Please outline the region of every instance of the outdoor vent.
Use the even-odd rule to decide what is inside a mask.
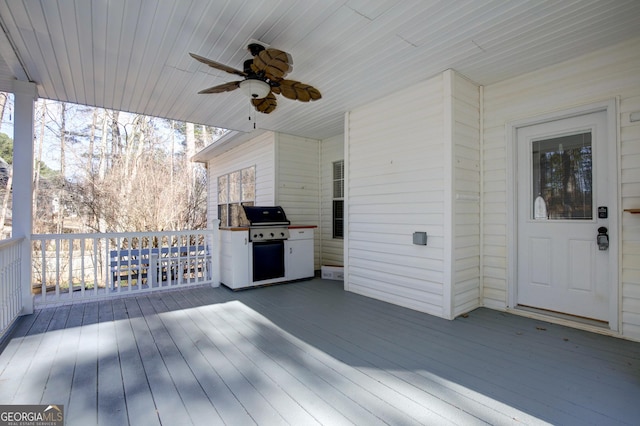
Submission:
[[[427,245],[427,233],[425,232],[414,232],[413,235],[413,244],[418,245]]]

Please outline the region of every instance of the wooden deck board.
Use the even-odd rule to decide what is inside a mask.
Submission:
[[[339,329],[340,325],[331,320],[319,327],[317,319],[301,313],[299,321],[290,326],[295,333],[309,335],[308,342],[316,346],[330,349],[331,353],[338,356],[341,360],[358,369],[364,374],[379,382],[391,387],[399,395],[385,395],[384,398],[399,408],[403,399],[408,399],[420,405],[414,408],[404,407],[407,411],[423,413],[419,421],[442,424],[448,421],[454,424],[473,424],[479,421],[477,414],[482,411],[482,418],[495,424],[505,420],[505,415],[472,400],[468,401],[473,405],[473,409],[447,410],[449,404],[442,399],[444,393],[448,400],[461,399],[459,395],[442,385],[441,380],[426,377],[416,372],[404,372],[403,367],[406,355],[399,352],[396,347],[386,348],[387,342],[378,339],[365,342],[364,335],[370,335],[369,331],[355,330],[346,336],[337,336],[333,330]],[[424,358],[418,357],[412,359],[425,365]],[[368,349],[363,343],[372,344],[374,349]],[[277,316],[276,312],[269,314],[270,319]],[[321,330],[328,325],[330,330]],[[434,392],[433,388],[438,388],[439,392]],[[384,364],[384,368],[377,367]]]
[[[98,364],[98,336],[97,332],[98,302],[83,304],[82,319],[78,349],[74,359],[75,364],[70,393],[66,399],[65,412],[66,418],[73,418],[76,424],[97,424],[98,378],[97,372]]]
[[[47,345],[55,341],[53,336],[45,333],[54,315],[54,309],[47,312],[38,312],[34,320],[28,330],[20,330],[25,333],[24,340],[24,345],[17,349],[10,363],[3,372],[0,389],[0,398],[13,404],[22,404],[26,401],[39,401],[44,387],[41,369],[46,367],[48,360],[41,357],[35,357],[34,354],[48,351]],[[32,393],[33,388],[38,389],[36,394]]]
[[[375,350],[382,357],[373,365],[387,369],[398,367],[411,370],[418,364],[428,369],[430,375],[448,380],[455,383],[465,380],[470,384],[483,387],[486,392],[488,384],[496,396],[504,389],[502,385],[511,381],[517,381],[519,376],[530,377],[531,372],[526,371],[526,366],[512,360],[513,354],[506,354],[495,347],[495,343],[485,335],[480,335],[477,342],[473,334],[468,335],[459,331],[454,334],[431,328],[425,328],[404,323],[402,327],[405,333],[415,335],[416,339],[408,339],[404,336],[395,336],[393,331],[398,329],[398,325],[391,321],[377,324],[377,314],[361,320],[365,323],[377,325],[377,330],[367,332],[365,338],[358,341],[365,345],[355,351],[365,353]],[[527,396],[527,402],[531,403],[531,391],[537,389],[528,389],[528,383],[521,383],[521,390],[510,391],[512,398],[520,393]],[[537,400],[544,408],[553,406],[547,403],[556,396],[548,396],[546,392],[539,392]],[[487,376],[474,379],[478,371],[484,371]],[[556,392],[556,388],[549,388],[547,392]],[[447,324],[439,324],[439,327],[446,328]],[[346,340],[355,336],[345,336]]]
[[[314,347],[299,341],[294,342],[298,350],[310,356],[312,361],[306,368],[312,371],[317,369],[323,375],[330,371],[336,371],[338,375],[331,375],[325,378],[334,389],[344,389],[347,394],[356,392],[363,401],[363,405],[380,421],[393,424],[400,423],[425,422],[447,424],[447,420],[454,424],[472,424],[474,419],[458,415],[456,419],[448,419],[438,414],[436,407],[441,401],[424,394],[417,395],[413,388],[397,381],[394,376],[387,376],[372,369],[373,365],[357,354],[344,349],[342,346],[349,343],[345,341],[336,342],[330,339],[323,342],[315,341],[326,346],[331,345],[333,354],[338,355],[341,362],[326,356],[324,352],[315,350]],[[263,317],[256,317],[254,311],[247,310],[242,312],[236,312],[238,322],[253,323],[256,339],[262,339],[264,347],[271,348],[270,341],[288,341],[292,338],[283,336],[282,331],[270,326],[270,322]],[[293,321],[290,327],[294,327],[307,320],[301,311],[299,321]],[[315,332],[313,323],[309,329],[296,329],[309,336]],[[250,318],[243,318],[242,314],[247,314]],[[363,365],[358,368],[352,368],[353,365]]]
[[[275,421],[279,423],[283,421],[290,424],[313,424],[314,420],[296,402],[279,384],[264,374],[260,365],[264,360],[256,356],[255,352],[250,350],[237,334],[230,336],[230,328],[227,322],[219,317],[214,317],[220,325],[207,327],[207,334],[218,347],[223,347],[222,351],[230,363],[229,367],[231,376],[239,374],[247,380],[245,386],[250,386],[259,391],[262,398],[275,412],[271,415],[275,418],[267,420],[270,422]],[[216,313],[212,312],[196,320],[206,324]],[[242,395],[245,391],[241,388],[238,393]],[[258,420],[259,425],[263,422]]]
[[[262,344],[254,347],[259,351],[261,347],[268,350],[265,354],[271,354],[271,359],[275,356],[280,360],[300,360],[297,366],[288,365],[286,369],[293,372],[297,380],[312,381],[316,382],[314,395],[305,394],[305,401],[296,393],[299,403],[304,404],[312,411],[314,407],[308,407],[315,404],[325,406],[327,402],[334,408],[318,416],[322,418],[328,416],[339,425],[348,418],[355,422],[357,420],[364,424],[376,424],[381,423],[380,419],[374,416],[343,393],[348,393],[351,385],[346,381],[342,390],[329,386],[332,382],[331,378],[334,376],[344,381],[341,375],[330,368],[311,368],[315,367],[323,367],[323,365],[312,365],[305,353],[288,347],[289,343],[280,336],[277,340],[270,337],[266,345]],[[205,310],[203,319],[209,323],[212,328],[218,322],[228,322],[232,317],[232,313],[236,308],[232,307],[224,312],[222,317],[216,313],[209,315]],[[262,343],[261,333],[251,333],[251,337]],[[344,413],[344,417],[338,416],[334,410]],[[347,410],[340,410],[345,406]],[[226,300],[222,302],[229,302],[232,300]],[[233,331],[238,330],[234,326]],[[290,377],[287,383],[291,383]]]
[[[375,424],[380,423],[380,419],[360,405],[354,407],[354,401],[346,395],[352,387],[351,383],[344,381],[342,389],[335,387],[336,379],[345,380],[341,375],[324,362],[312,357],[308,350],[300,347],[296,344],[291,344],[278,333],[271,330],[269,326],[261,326],[251,329],[245,329],[237,323],[233,327],[234,332],[242,333],[243,340],[264,358],[261,367],[265,374],[285,387],[288,393],[319,422],[325,424],[347,424],[356,420],[368,424]],[[237,312],[234,316],[236,321],[250,326],[254,320],[250,318],[237,317]],[[312,365],[312,361],[320,361],[321,364]]]
[[[43,394],[39,403],[43,404],[47,401],[55,401],[65,405],[68,402],[66,396],[70,393],[72,386],[72,380],[75,367],[76,353],[77,353],[80,339],[80,327],[74,324],[81,325],[82,318],[82,314],[77,307],[69,306],[57,308],[54,318],[58,318],[58,321],[51,321],[49,332],[55,331],[55,334],[61,333],[57,347],[50,346],[49,351],[52,362],[48,374]],[[61,394],[64,399],[59,401]]]
[[[177,325],[169,315],[161,315],[168,312],[158,297],[143,299],[141,305],[142,311],[146,319],[154,319],[155,324],[150,327],[151,333],[165,365],[178,392],[186,411],[193,422],[197,425],[197,419],[208,419],[214,424],[220,424],[220,417],[196,378],[191,368],[173,339],[170,329]],[[190,352],[191,348],[185,348]]]
[[[156,326],[156,320],[153,316],[145,317],[143,308],[145,300],[141,298],[133,298],[125,300],[129,314],[134,316],[131,322],[136,344],[141,357],[144,370],[144,375],[147,381],[154,399],[156,412],[161,424],[188,424],[189,416],[174,384],[171,379],[171,375],[155,343],[151,328]]]
[[[127,416],[123,383],[121,369],[121,362],[127,362],[121,359],[120,347],[118,347],[115,328],[117,323],[114,321],[112,301],[106,301],[99,304],[98,315],[98,368],[97,397],[98,401],[97,414],[98,424],[113,425],[122,425],[127,423]]]
[[[194,346],[213,372],[212,377],[221,381],[221,395],[229,405],[219,406],[219,411],[227,424],[232,424],[235,419],[262,424],[286,424],[284,420],[258,388],[254,387],[249,378],[243,374],[243,370],[236,368],[237,362],[232,362],[233,352],[225,350],[226,346],[218,331],[218,326],[209,323],[201,310],[193,310],[188,307],[200,304],[201,300],[195,300],[189,297],[185,297],[177,300],[180,306],[186,308],[184,312],[191,322],[188,335]],[[185,293],[181,292],[176,294],[182,297]],[[231,394],[226,393],[225,387]]]
[[[158,425],[161,423],[156,414],[156,408],[148,381],[146,377],[141,357],[128,314],[128,310],[124,299],[113,300],[114,317],[117,321],[115,330],[120,359],[120,366],[128,419],[131,424]]]
[[[171,335],[184,358],[188,360],[188,364],[195,379],[207,396],[207,400],[216,410],[216,418],[220,417],[220,423],[249,425],[255,423],[249,414],[242,407],[229,388],[207,359],[210,354],[204,355],[208,352],[198,345],[205,336],[200,331],[186,313],[181,310],[172,293],[169,297],[162,298],[162,302],[166,304],[170,312],[169,316],[171,321],[175,321],[178,327],[171,327]]]
[[[0,357],[0,404],[37,403],[64,403],[67,424],[229,424],[330,424],[637,424],[640,407],[640,344],[481,308],[464,318],[448,321],[342,291],[340,282],[314,280],[306,282],[235,292],[222,288],[200,288],[52,308],[21,318]]]
[[[418,338],[416,346],[405,350],[396,342],[388,342],[374,335],[380,331],[382,325],[376,326],[377,318],[367,318],[362,323],[368,328],[360,330],[351,327],[347,332],[335,333],[342,328],[337,314],[328,311],[327,317],[333,318],[321,322],[303,312],[295,324],[306,324],[298,333],[309,336],[306,340],[318,347],[324,348],[382,383],[387,383],[406,396],[422,403],[424,412],[431,410],[444,413],[448,420],[457,424],[468,424],[479,421],[476,417],[481,411],[483,419],[491,418],[490,423],[497,423],[505,420],[505,414],[498,411],[468,397],[464,397],[448,383],[440,377],[419,369],[413,371],[417,363],[424,369],[431,368],[432,363],[426,358]],[[443,396],[448,400],[466,400],[466,404],[473,407],[463,407],[459,410],[443,410],[448,403],[443,400]],[[407,331],[399,328],[391,331],[391,335]],[[269,317],[274,318],[276,314],[272,312]],[[428,419],[433,422],[439,420],[435,419]],[[438,423],[445,421],[441,418]]]
[[[302,421],[306,424],[317,422],[324,424],[349,424],[348,420],[330,404],[322,398],[321,394],[312,391],[306,382],[312,373],[307,366],[303,365],[296,369],[290,361],[296,358],[297,350],[280,336],[275,336],[264,337],[267,333],[263,330],[256,332],[252,329],[252,318],[242,318],[238,321],[234,321],[236,308],[232,308],[221,312],[212,312],[206,319],[213,327],[216,322],[226,322],[232,326],[225,335],[228,339],[235,335],[239,347],[248,360],[259,359],[260,364],[254,364],[255,370],[263,380],[271,380],[279,386],[288,396],[283,399],[294,401],[304,412],[298,414],[298,419],[290,419],[297,422]]]

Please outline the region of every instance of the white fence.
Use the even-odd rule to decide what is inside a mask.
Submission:
[[[164,289],[205,285],[218,285],[217,256],[218,230],[212,230],[128,233],[74,234],[45,234],[32,236],[33,251],[32,256],[32,288],[35,306],[69,303],[74,301],[96,299],[148,292]]]
[[[0,241],[0,335],[1,337],[20,313],[22,308],[21,267],[21,254],[23,238],[12,239]]]

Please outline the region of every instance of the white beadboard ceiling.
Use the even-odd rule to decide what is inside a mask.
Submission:
[[[37,84],[40,97],[206,124],[241,131],[252,131],[254,114],[258,127],[321,140],[342,133],[345,112],[452,68],[478,83],[486,85],[581,55],[640,35],[640,0],[473,0],[413,1],[403,0],[1,0],[0,23],[5,33],[0,35],[0,90],[11,91],[11,79],[30,80]],[[209,95],[197,95],[199,90],[239,78],[197,62],[188,55],[190,51],[239,69],[250,56],[245,47],[253,39],[291,53],[294,68],[287,78],[312,84],[322,92],[322,100],[306,104],[278,97],[278,108],[269,115],[254,113],[250,103],[239,91]]]

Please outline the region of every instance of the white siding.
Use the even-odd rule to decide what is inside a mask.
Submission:
[[[209,220],[217,220],[217,181],[219,176],[238,170],[256,165],[256,205],[273,205],[275,201],[275,174],[274,170],[275,158],[275,144],[274,133],[267,132],[241,145],[223,153],[215,157],[208,162],[208,210]]]
[[[348,290],[439,316],[443,316],[444,276],[444,209],[445,187],[443,108],[443,80],[441,75],[350,112],[347,126],[346,191],[348,198],[347,219],[347,272],[345,286]],[[412,234],[416,231],[427,231],[428,246],[412,245]]]
[[[320,141],[278,133],[276,133],[276,161],[276,183],[277,191],[275,200],[277,204],[282,206],[292,224],[320,226]],[[318,228],[315,232],[315,254],[314,269],[320,269],[320,241]]]
[[[343,265],[344,261],[344,243],[343,239],[334,239],[332,225],[333,191],[333,163],[337,161],[344,160],[344,135],[341,135],[328,139],[322,141],[321,146],[321,234],[321,265]]]
[[[629,113],[640,111],[640,38],[554,66],[486,87],[484,91],[484,183],[483,199],[484,219],[483,229],[484,235],[483,255],[484,267],[484,305],[504,309],[507,305],[507,192],[507,165],[505,124],[511,121],[618,97],[620,101],[620,149],[618,161],[621,168],[621,208],[640,208],[640,122],[630,122]],[[640,216],[621,212],[621,273],[620,277],[621,307],[621,331],[623,335],[640,340]]]
[[[622,291],[622,330],[625,335],[640,340],[640,215],[632,215],[628,213],[622,213],[622,273],[621,277]],[[621,126],[621,186],[622,208],[640,208],[640,121],[630,122],[630,113],[640,113],[640,81],[636,81],[635,90],[622,98],[620,104]],[[640,73],[640,65],[636,65],[636,78]],[[636,54],[636,64],[640,63]]]
[[[452,317],[462,314],[478,307],[481,303],[480,294],[481,290],[480,281],[480,104],[479,87],[458,74],[453,73],[451,103],[452,101],[453,175],[453,234],[452,261],[453,265],[452,290]]]

